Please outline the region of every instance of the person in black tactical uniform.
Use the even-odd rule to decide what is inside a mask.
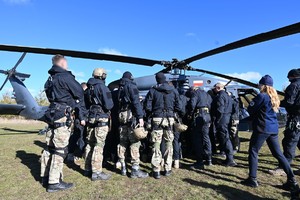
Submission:
[[[188,113],[191,113],[190,119],[193,119],[194,123],[193,126],[193,145],[196,156],[196,162],[191,167],[191,169],[204,169],[204,164],[209,166],[212,165],[212,156],[211,143],[209,135],[209,129],[211,121],[210,111],[212,102],[212,99],[210,95],[202,89],[198,88],[192,93],[188,108]]]
[[[82,157],[83,151],[84,153],[85,144],[86,130],[86,126],[82,126],[80,123],[80,118],[79,120],[78,112],[75,112],[74,128],[73,132],[70,137],[69,141],[68,150],[68,155],[66,160],[69,162],[74,162],[79,159],[78,158]],[[84,81],[81,85],[85,93],[87,86],[85,82]],[[85,105],[87,105],[86,101],[85,100]]]
[[[290,81],[290,85],[286,88],[284,100],[282,101],[280,106],[285,108],[288,114],[288,118],[283,140],[282,139],[283,152],[289,163],[293,163],[292,162],[295,156],[295,152],[300,136],[300,69],[293,69],[289,71],[287,77]],[[281,166],[279,166],[273,170],[269,170],[269,173],[273,175],[286,175]],[[296,171],[295,174],[300,174],[300,171]]]
[[[71,132],[72,116],[72,110],[77,110],[81,125],[85,126],[85,115],[86,111],[84,101],[84,94],[82,88],[70,71],[67,71],[68,67],[66,59],[61,55],[57,55],[52,58],[53,67],[47,72],[51,75],[45,84],[45,91],[50,104],[50,105],[44,116],[45,120],[48,124],[49,130],[46,134],[46,140],[47,146],[43,151],[41,159],[41,175],[44,186],[47,186],[47,192],[54,192],[68,189],[73,187],[73,183],[66,183],[62,181],[63,162],[68,153],[68,144]]]
[[[228,125],[229,125],[232,111],[232,99],[225,90],[225,86],[221,83],[217,83],[214,88],[214,89],[217,94],[215,99],[214,100],[213,106],[215,106],[214,117],[215,115],[215,124],[217,133],[216,134],[218,138],[220,143],[221,151],[224,151],[226,155],[226,159],[224,163],[227,167],[232,167],[237,165],[233,157],[233,149],[229,134]]]
[[[85,170],[87,175],[91,174],[91,181],[102,180],[106,180],[110,179],[111,175],[107,174],[102,171],[103,157],[103,151],[105,144],[106,139],[109,129],[109,125],[110,111],[114,105],[112,100],[112,96],[110,91],[105,84],[105,80],[107,76],[105,69],[101,68],[96,68],[93,72],[93,78],[89,79],[87,84],[88,88],[87,90],[88,102],[87,108],[89,109],[88,119],[87,140],[87,145],[85,149]]]
[[[231,117],[229,125],[230,140],[231,140],[234,152],[236,152],[239,150],[240,142],[238,134],[239,116],[239,99],[234,96],[230,91],[229,94],[232,98],[232,110]]]
[[[133,81],[133,75],[129,72],[125,72],[122,77],[120,81],[118,98],[119,100],[119,111],[120,133],[120,143],[118,146],[118,153],[119,161],[121,165],[121,175],[126,176],[127,172],[125,160],[125,155],[128,144],[130,144],[130,149],[132,168],[131,174],[130,178],[144,178],[148,177],[148,173],[146,173],[140,170],[140,156],[139,149],[140,151],[141,142],[137,139],[133,133],[133,129],[138,125],[143,128],[144,124],[144,119],[143,121],[144,113],[139,98],[139,93],[138,89],[136,85]]]
[[[159,180],[160,174],[161,164],[164,160],[165,173],[163,174],[166,176],[170,176],[171,172],[173,156],[173,144],[172,144],[174,137],[173,129],[175,113],[178,113],[180,117],[182,114],[182,107],[178,92],[175,88],[167,83],[165,75],[162,73],[157,73],[156,76],[157,85],[153,86],[149,91],[145,99],[145,110],[148,118],[150,115],[152,119],[152,126],[151,141],[153,144],[153,148],[152,150],[153,154],[152,159],[153,177]],[[161,148],[161,143],[164,138],[166,145],[166,150],[164,154],[164,158],[162,158]]]

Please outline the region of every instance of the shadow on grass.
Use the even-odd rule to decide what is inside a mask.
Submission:
[[[250,193],[246,191],[235,188],[225,185],[214,185],[203,182],[202,182],[187,178],[181,180],[195,186],[198,186],[204,188],[211,189],[215,191],[220,194],[222,194],[225,199],[237,200],[246,199],[253,200],[251,199],[260,200],[267,200],[271,198],[263,198]]]
[[[31,153],[27,153],[27,152],[23,150],[20,150],[16,152],[16,158],[19,158],[21,161],[21,163],[28,167],[30,170],[31,175],[32,175],[36,182],[40,180],[40,161],[39,163],[40,156],[36,154]]]
[[[9,133],[0,134],[1,135],[16,135],[31,134],[36,134],[40,131],[34,130],[36,131],[28,130],[24,130],[14,129],[5,127],[0,129],[4,130],[2,131],[11,132]]]
[[[37,146],[41,147],[43,149],[47,147],[46,143],[44,142],[42,142],[38,140],[34,140],[34,142],[33,143]]]

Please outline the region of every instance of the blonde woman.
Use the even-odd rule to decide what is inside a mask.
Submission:
[[[280,103],[276,90],[273,87],[273,81],[272,76],[266,75],[261,78],[259,82],[259,88],[260,92],[253,100],[248,107],[248,111],[253,121],[253,133],[250,140],[248,161],[249,163],[249,176],[247,180],[242,181],[242,184],[252,187],[258,187],[258,183],[256,178],[258,165],[258,153],[265,141],[266,141],[270,150],[272,154],[278,161],[284,170],[287,175],[287,182],[283,184],[283,187],[289,190],[294,189],[299,187],[294,177],[294,175],[289,163],[281,151],[279,142],[278,137],[278,124],[276,112],[278,111]]]

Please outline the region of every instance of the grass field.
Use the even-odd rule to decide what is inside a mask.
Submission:
[[[82,175],[82,167],[74,166],[69,167],[65,166],[64,170],[65,180],[76,183],[76,187],[72,190],[52,194],[46,193],[45,189],[39,184],[39,175],[40,165],[39,161],[40,155],[44,141],[44,136],[37,135],[38,130],[44,127],[44,124],[36,122],[0,122],[0,199],[109,199],[215,199],[234,199],[238,200],[247,199],[289,199],[289,193],[277,188],[287,179],[284,177],[274,177],[266,173],[267,170],[275,167],[278,162],[271,156],[266,144],[263,148],[260,155],[260,162],[258,176],[261,186],[256,189],[248,188],[238,183],[247,176],[247,151],[250,133],[245,132],[241,133],[242,141],[241,152],[236,155],[236,160],[239,165],[234,168],[228,168],[217,165],[210,167],[203,171],[192,171],[188,170],[187,165],[191,163],[191,160],[182,160],[182,169],[174,170],[173,176],[156,180],[152,178],[141,180],[123,177],[113,172],[112,167],[105,170],[113,174],[112,180],[104,182],[92,182],[87,178]],[[150,171],[149,164],[145,164],[143,169]],[[293,164],[300,165],[299,160]]]

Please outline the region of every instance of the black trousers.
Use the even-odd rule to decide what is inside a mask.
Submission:
[[[210,138],[209,131],[211,120],[210,114],[206,113],[200,113],[195,120],[195,125],[193,131],[193,146],[196,156],[197,163],[198,162],[203,162],[203,160],[210,160],[211,158],[212,152],[212,148]]]
[[[278,134],[270,134],[254,132],[253,133],[250,140],[249,151],[248,162],[249,160],[249,176],[253,178],[257,178],[258,160],[258,153],[265,141],[267,141],[268,146],[272,154],[278,161],[280,165],[283,169],[287,175],[288,179],[293,179],[294,175],[289,163],[283,154],[280,148],[280,146],[278,138]]]
[[[173,149],[173,159],[176,160],[180,160],[181,156],[181,146],[180,137],[180,133],[176,131],[174,131]]]
[[[220,143],[221,151],[224,151],[226,155],[228,161],[234,160],[233,159],[233,147],[230,138],[230,136],[228,128],[230,121],[230,114],[223,114],[223,115],[216,123],[216,133]]]
[[[287,159],[289,163],[292,163],[293,158],[294,160],[296,148],[299,142],[300,135],[300,131],[295,128],[294,129],[290,129],[287,124],[284,134],[284,137],[282,141],[283,150],[284,154]],[[300,121],[300,117],[296,116],[298,117],[293,118],[289,118],[287,123],[288,125],[289,124],[291,120]]]

